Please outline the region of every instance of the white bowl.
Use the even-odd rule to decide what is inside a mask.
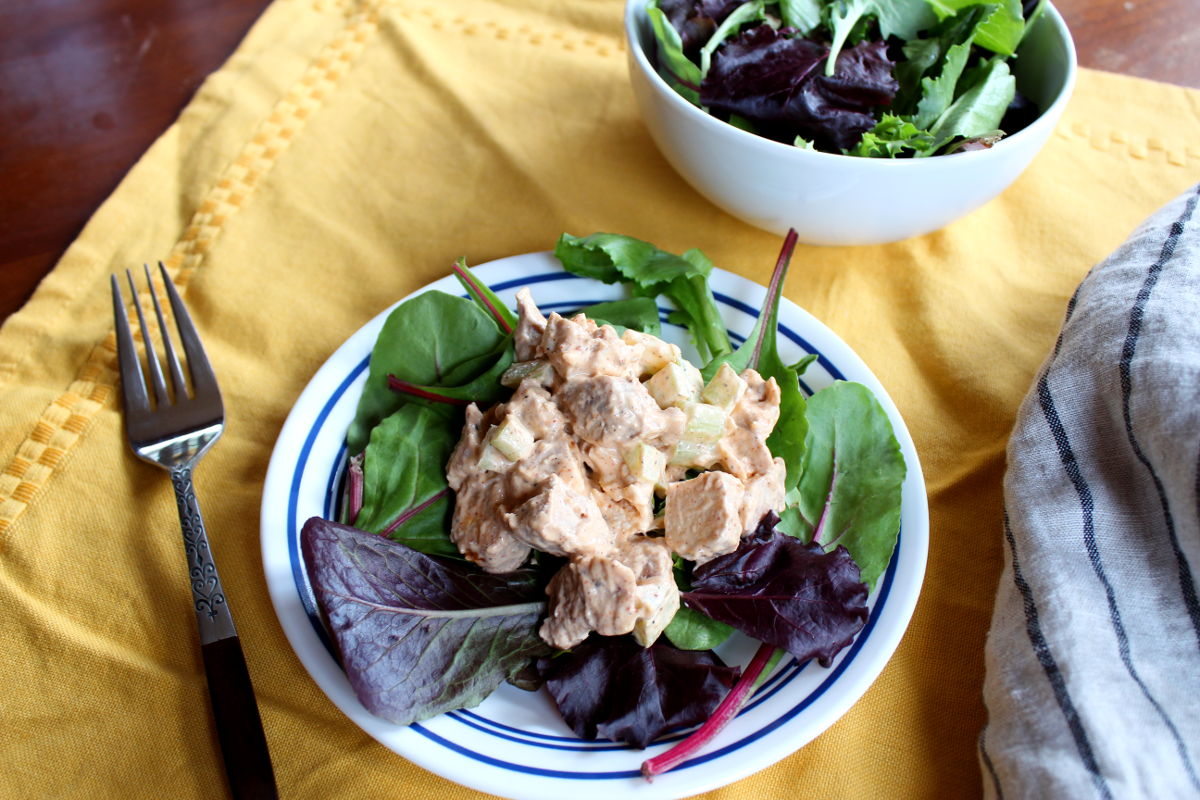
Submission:
[[[980,207],[1004,190],[1023,172],[1051,134],[1070,97],[1076,77],[1076,55],[1072,39],[1059,12],[1050,3],[1028,33],[1012,65],[1019,90],[1044,111],[1032,124],[988,149],[920,159],[862,158],[804,150],[746,132],[707,114],[681,97],[659,76],[654,65],[655,38],[645,10],[646,0],[628,0],[625,15],[630,74],[636,100],[652,138],[668,161],[697,191],[726,211],[748,223],[780,235],[795,227],[803,243],[835,245],[882,244],[934,231]]]

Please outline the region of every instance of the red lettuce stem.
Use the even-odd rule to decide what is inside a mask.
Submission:
[[[838,465],[837,451],[835,446],[834,450],[831,471],[831,476],[830,488],[827,494],[826,500],[815,528],[812,536],[811,543],[820,544],[821,539],[825,532],[826,524],[828,520],[839,476]]]
[[[470,402],[464,399],[450,397],[433,392],[398,378],[392,374],[388,374],[388,387],[398,392],[445,404],[465,406]]]
[[[443,489],[430,497],[425,501],[404,511],[383,530],[379,535],[387,537],[400,526],[415,516],[431,506],[441,499],[449,495],[450,489]]]
[[[763,643],[759,648],[736,684],[705,723],[694,732],[670,749],[642,763],[641,772],[649,782],[654,776],[665,773],[678,766],[711,741],[736,716],[750,696],[759,676],[770,661],[776,647]]]
[[[347,499],[348,503],[347,514],[347,524],[353,525],[362,507],[363,500],[364,478],[362,467],[363,458],[362,453],[350,458],[348,470]]]
[[[763,344],[768,334],[767,326],[775,323],[777,303],[777,295],[782,291],[782,287],[798,238],[796,230],[791,227],[786,235],[776,263],[760,315],[758,335],[748,363],[749,367],[757,369]],[[769,332],[773,336],[775,332]]]
[[[486,306],[498,324],[505,333],[512,333],[513,329],[503,315],[480,288],[473,275],[460,264],[456,262],[452,266],[452,270],[460,280],[465,283],[479,302]]]

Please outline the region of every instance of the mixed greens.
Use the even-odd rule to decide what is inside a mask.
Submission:
[[[301,544],[311,584],[352,686],[368,711],[401,725],[479,703],[504,681],[530,690],[545,686],[568,725],[581,737],[613,739],[644,747],[667,730],[704,723],[699,733],[643,767],[648,777],[672,766],[735,714],[765,667],[781,652],[827,665],[866,623],[868,593],[889,562],[895,546],[905,465],[887,415],[869,389],[841,380],[805,399],[797,380],[812,359],[786,365],[776,346],[778,304],[796,236],[786,239],[758,321],[744,345],[734,350],[707,281],[714,265],[697,249],[677,256],[630,237],[602,233],[580,238],[563,234],[554,252],[567,271],[629,288],[628,298],[581,310],[603,323],[658,333],[657,297],[666,296],[676,308],[669,320],[686,327],[710,377],[722,363],[775,378],[781,388],[780,420],[766,444],[786,465],[786,507],[768,514],[736,550],[696,566],[677,558],[675,577],[684,604],[658,641],[644,648],[629,636],[592,636],[571,651],[553,651],[537,634],[547,609],[545,586],[562,561],[539,552],[515,572],[490,575],[462,558],[448,536],[453,497],[444,469],[461,431],[465,405],[502,402],[513,390],[515,314],[460,261],[453,268],[467,297],[429,291],[404,302],[390,314],[373,349],[366,385],[346,441],[351,456],[340,520],[310,519],[302,529]],[[713,650],[736,630],[761,642],[759,653],[745,670],[727,666]]]
[[[649,0],[647,10],[656,39],[658,72],[683,97],[717,117],[765,137],[804,148],[863,157],[921,157],[986,147],[1028,125],[1039,111],[1017,91],[1011,68],[1019,43],[1043,7],[1043,0],[900,0]]]

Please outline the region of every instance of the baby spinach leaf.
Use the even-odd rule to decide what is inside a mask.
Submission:
[[[478,279],[466,264],[465,258],[461,258],[452,265],[452,272],[473,300],[487,313],[495,319],[496,323],[505,333],[510,334],[515,330],[518,322],[517,315],[509,309],[491,289],[486,283]]]
[[[446,534],[449,526],[450,493],[445,476],[445,466],[459,438],[456,431],[443,416],[417,404],[407,404],[387,417],[372,430],[363,458],[363,503],[353,524],[361,530],[383,535],[424,553],[457,556],[459,551]]]
[[[347,445],[352,455],[361,452],[367,443],[370,431],[379,421],[405,404],[408,400],[388,387],[388,375],[418,386],[456,386],[468,382],[493,366],[503,349],[506,336],[491,317],[472,301],[437,291],[428,291],[403,302],[388,316],[372,351],[367,380],[353,421],[347,435]]]
[[[726,640],[733,630],[731,626],[714,620],[691,608],[680,607],[663,632],[668,639],[675,647],[685,650],[707,650],[714,649]]]
[[[538,669],[564,720],[579,737],[590,740],[600,738],[625,742],[642,749],[669,729],[697,724],[707,718],[737,679],[740,670],[724,665],[712,651],[683,651],[660,640],[644,648],[630,636],[601,636],[593,634],[581,645],[550,658],[538,659]]]
[[[402,726],[451,710],[478,705],[501,683],[519,673],[532,659],[549,652],[536,631],[545,607],[542,579],[526,570],[494,576],[469,565],[428,556],[394,542],[332,522],[313,517],[301,529],[301,547],[318,605],[336,642],[345,672],[359,700],[371,713]]]
[[[626,299],[595,304],[579,311],[600,324],[608,324],[621,328],[627,328],[657,336],[662,333],[657,305],[651,297],[634,297]]]
[[[843,545],[861,568],[863,582],[872,587],[891,559],[899,529],[901,489],[907,469],[888,416],[869,389],[857,383],[839,381],[811,396],[807,405],[808,431],[801,477],[794,499],[797,512],[791,521],[800,525],[802,538],[827,547]]]
[[[816,543],[806,544],[775,529],[779,517],[768,513],[758,527],[734,552],[716,557],[693,570],[691,590],[681,596],[686,605],[765,643],[785,650],[801,662],[814,658],[827,667],[835,655],[852,641],[869,616],[866,601],[869,589],[860,580],[859,568],[845,548],[839,547],[829,553]]]
[[[508,391],[500,382],[500,378],[516,358],[511,336],[503,340],[494,353],[487,354],[480,360],[484,363],[492,359],[492,365],[484,372],[466,383],[455,386],[421,385],[401,380],[394,375],[388,375],[388,384],[391,389],[407,397],[410,401],[423,404],[442,413],[445,405],[464,406],[472,402],[485,406],[498,401],[507,395]]]

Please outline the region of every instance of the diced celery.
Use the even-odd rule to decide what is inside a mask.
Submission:
[[[527,456],[534,449],[534,437],[527,427],[515,416],[509,415],[498,425],[493,428],[489,436],[489,444],[511,461],[517,461]]]
[[[727,414],[726,410],[718,406],[706,403],[696,403],[687,410],[687,420],[682,439],[709,444],[714,443],[723,435]]]
[[[684,438],[679,441],[675,447],[669,460],[669,465],[689,468],[706,469],[714,464],[717,458],[717,452],[715,444],[707,442],[701,442]]]
[[[723,408],[727,411],[733,408],[744,394],[747,388],[747,383],[726,363],[722,363],[717,372],[701,392],[700,397],[701,401]]]
[[[625,463],[632,475],[639,481],[655,484],[661,481],[666,465],[666,456],[655,447],[644,442],[640,441],[625,451],[624,456]]]
[[[477,462],[477,466],[480,470],[487,471],[501,471],[506,469],[511,466],[513,462],[507,458],[494,447],[489,444],[485,444],[481,451],[480,456]]]
[[[541,385],[549,385],[553,375],[553,370],[549,362],[543,359],[536,359],[528,361],[515,362],[505,370],[500,379],[501,384],[510,388],[516,388],[525,378],[531,378]]]
[[[697,369],[687,361],[671,362],[644,383],[647,390],[661,408],[677,407],[685,410],[697,401],[703,385],[703,379]]]

